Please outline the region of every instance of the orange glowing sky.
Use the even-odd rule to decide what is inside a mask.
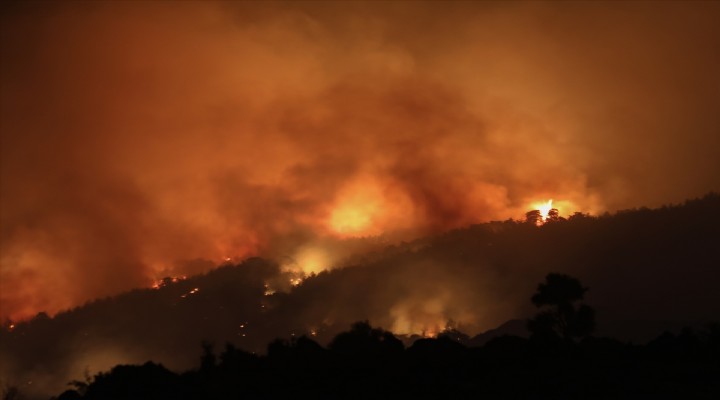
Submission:
[[[526,210],[551,199],[562,215],[674,202],[720,188],[720,123],[716,115],[720,107],[720,6],[716,3],[639,3],[441,2],[265,3],[243,2],[52,2],[2,6],[1,169],[0,318],[23,319],[45,309],[50,313],[135,287],[146,287],[162,276],[201,273],[223,261],[257,254],[288,258],[309,272],[324,269],[344,254],[333,246],[334,240],[396,232],[406,238],[493,219],[521,218]]]

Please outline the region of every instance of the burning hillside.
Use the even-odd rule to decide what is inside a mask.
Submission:
[[[288,269],[278,262],[253,257],[240,263],[226,263],[211,272],[182,279],[169,277],[156,285],[93,302],[50,318],[45,315],[1,329],[3,375],[16,380],[30,375],[36,384],[59,387],[88,368],[95,372],[119,363],[139,363],[151,359],[173,368],[189,368],[197,358],[201,341],[228,342],[248,351],[263,353],[268,342],[278,337],[311,336],[323,344],[355,321],[366,320],[400,335],[433,337],[447,328],[472,335],[498,326],[509,319],[525,317],[534,311],[527,296],[548,271],[566,272],[579,277],[591,288],[586,300],[598,309],[599,333],[643,341],[674,325],[661,321],[702,322],[720,315],[719,299],[713,285],[718,279],[720,261],[715,250],[720,237],[720,196],[712,195],[679,206],[629,211],[602,217],[580,215],[548,221],[539,227],[529,221],[510,221],[479,224],[360,255],[342,268],[308,274]]]

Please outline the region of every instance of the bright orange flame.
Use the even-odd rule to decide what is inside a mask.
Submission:
[[[577,204],[571,200],[555,200],[551,199],[546,202],[534,202],[528,203],[526,210],[539,210],[542,219],[537,224],[541,224],[547,221],[550,211],[554,209],[558,211],[558,216],[565,215],[570,215],[574,212],[579,210]],[[592,206],[582,211],[594,210]]]
[[[157,290],[170,284],[176,283],[187,279],[187,275],[182,275],[184,276],[174,277],[169,277],[154,281],[151,287],[153,289]]]
[[[553,200],[551,199],[546,202],[547,203],[542,203],[538,206],[538,210],[539,210],[542,217],[543,222],[544,221],[548,218],[550,210],[553,208],[552,205]]]
[[[269,296],[275,294],[276,292],[275,290],[271,288],[268,284],[265,284],[264,287],[265,288],[264,293],[265,296]]]
[[[420,335],[426,338],[435,338],[441,333],[445,331],[445,328],[436,325],[430,327],[426,329],[423,329]]]

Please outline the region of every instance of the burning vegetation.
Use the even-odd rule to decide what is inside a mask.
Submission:
[[[342,267],[305,275],[287,268],[288,263],[252,257],[238,264],[224,263],[208,274],[162,279],[156,288],[138,289],[114,298],[103,299],[51,317],[44,313],[30,321],[7,323],[0,329],[4,366],[12,367],[7,376],[19,373],[33,375],[34,383],[46,379],[39,375],[57,377],[59,386],[78,376],[89,362],[95,371],[121,362],[132,363],[153,359],[175,369],[191,368],[197,355],[191,350],[204,340],[229,341],[252,353],[263,354],[269,341],[278,337],[300,337],[305,335],[325,344],[354,321],[369,320],[373,326],[383,326],[405,342],[447,335],[464,340],[458,332],[472,336],[499,326],[510,319],[527,317],[535,312],[527,297],[549,270],[580,277],[592,289],[585,298],[603,317],[601,327],[608,333],[637,342],[649,339],[665,326],[636,331],[614,321],[627,321],[639,314],[650,320],[677,319],[705,320],[718,314],[713,275],[719,262],[715,249],[720,223],[718,196],[712,195],[680,206],[652,210],[642,209],[599,217],[576,214],[537,226],[525,221],[509,221],[480,224],[407,243],[390,245]],[[577,313],[579,323],[589,313],[571,299],[572,306],[539,299],[541,311],[563,311],[565,321]],[[585,323],[566,330],[552,319],[543,318],[537,331],[553,330],[572,337]],[[643,282],[644,302],[628,301],[636,297],[638,288],[626,282]],[[652,270],[637,266],[650,255],[652,259]],[[668,290],[684,299],[680,308],[675,297],[667,297]],[[134,353],[121,350],[135,348]]]

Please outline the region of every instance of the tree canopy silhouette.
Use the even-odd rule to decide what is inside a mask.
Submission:
[[[350,331],[340,333],[329,343],[329,348],[340,354],[358,355],[372,357],[376,357],[380,355],[392,355],[402,352],[404,348],[402,342],[395,337],[392,333],[378,328],[372,328],[368,321],[361,321],[353,324]]]
[[[533,210],[526,212],[525,216],[526,216],[525,222],[528,224],[533,225],[539,225],[542,221],[542,215],[540,211],[541,210]]]
[[[536,294],[531,297],[532,304],[542,309],[535,317],[528,322],[528,330],[535,336],[547,337],[559,336],[567,340],[590,335],[593,331],[595,326],[595,314],[594,309],[584,304],[576,305],[583,297],[588,288],[582,286],[578,279],[560,273],[551,273],[546,276],[545,283],[539,284]]]

